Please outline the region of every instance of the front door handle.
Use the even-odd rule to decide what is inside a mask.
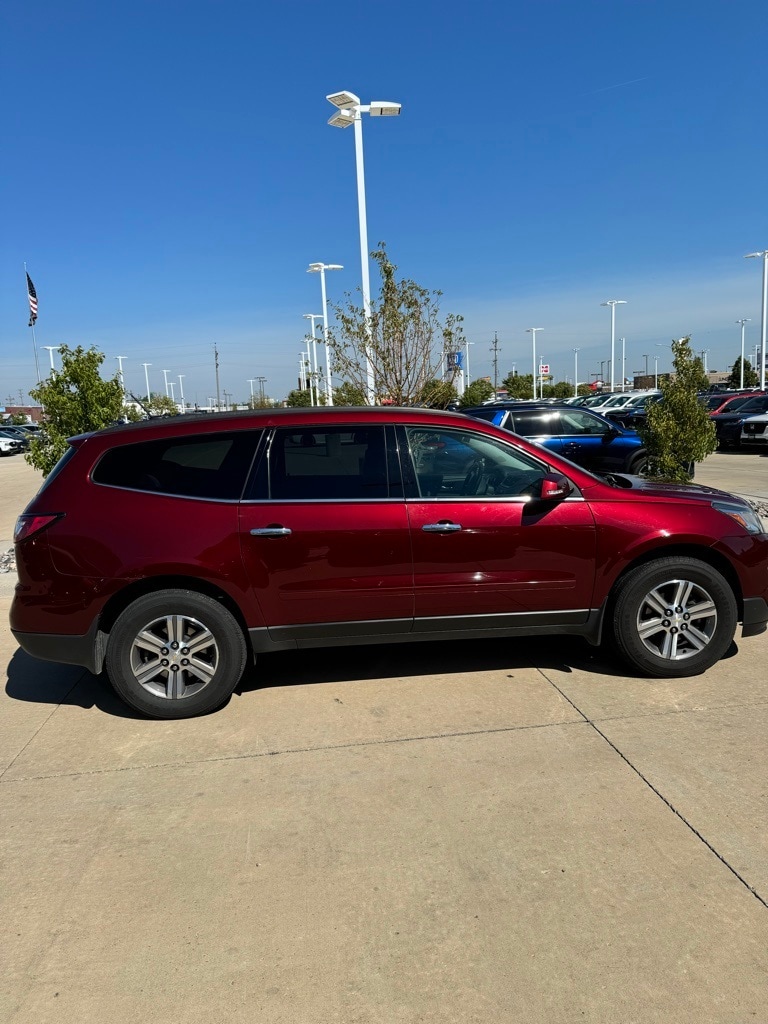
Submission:
[[[279,537],[291,535],[291,529],[276,524],[261,528],[255,528],[250,530],[250,534],[254,536],[275,537]]]
[[[422,526],[422,531],[430,533],[449,533],[461,531],[462,527],[458,524],[445,520],[436,523],[426,524]]]

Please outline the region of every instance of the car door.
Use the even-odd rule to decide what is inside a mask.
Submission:
[[[409,632],[413,623],[412,562],[408,521],[396,458],[387,449],[385,426],[328,425],[321,423],[275,429],[266,445],[247,500],[240,505],[240,533],[244,564],[271,640],[296,640]]]
[[[598,472],[620,471],[626,462],[628,453],[621,441],[622,435],[617,428],[602,418],[578,409],[561,409],[560,417],[561,452],[565,457],[587,469]]]
[[[591,604],[595,567],[596,531],[589,505],[577,494],[567,500],[545,505],[532,501],[531,495],[549,469],[546,464],[514,445],[470,429],[414,425],[399,427],[406,491],[406,502],[413,546],[416,631],[457,628],[482,629],[560,621],[584,622]],[[450,462],[442,456],[450,450]]]

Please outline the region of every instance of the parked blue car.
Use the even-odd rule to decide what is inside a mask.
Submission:
[[[585,468],[597,473],[620,472],[639,475],[645,471],[647,456],[641,437],[634,431],[623,429],[605,417],[582,407],[519,402],[483,406],[462,410],[465,414],[485,420],[535,442]]]

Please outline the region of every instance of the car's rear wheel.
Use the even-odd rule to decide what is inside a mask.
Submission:
[[[632,475],[643,475],[646,471],[648,460],[647,455],[643,452],[633,456],[629,461],[626,472]]]
[[[246,647],[243,631],[227,609],[210,597],[186,590],[165,590],[139,597],[121,613],[110,634],[106,658],[107,675],[116,692],[132,708],[156,718],[187,718],[213,710],[227,699],[237,684],[245,667]]]
[[[691,558],[681,557],[662,559],[637,567],[621,580],[616,591],[613,620],[613,637],[620,654],[643,674],[656,677],[679,677],[699,674],[714,664],[725,654],[733,639],[737,621],[736,601],[730,586],[723,576],[708,564]]]

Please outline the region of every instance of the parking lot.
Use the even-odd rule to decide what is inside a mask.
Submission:
[[[79,669],[37,662],[18,650],[6,625],[13,579],[0,576],[2,657],[8,674],[0,701],[4,956],[0,1019],[15,1022],[260,1022],[606,1022],[768,1022],[768,857],[765,737],[768,726],[768,634],[737,642],[729,655],[703,676],[679,680],[633,679],[605,655],[569,638],[321,650],[264,656],[225,709],[188,721],[148,721],[133,716],[102,682]],[[697,469],[696,480],[768,503],[768,456],[718,453]],[[9,548],[13,521],[40,481],[16,456],[0,461],[0,552]]]

